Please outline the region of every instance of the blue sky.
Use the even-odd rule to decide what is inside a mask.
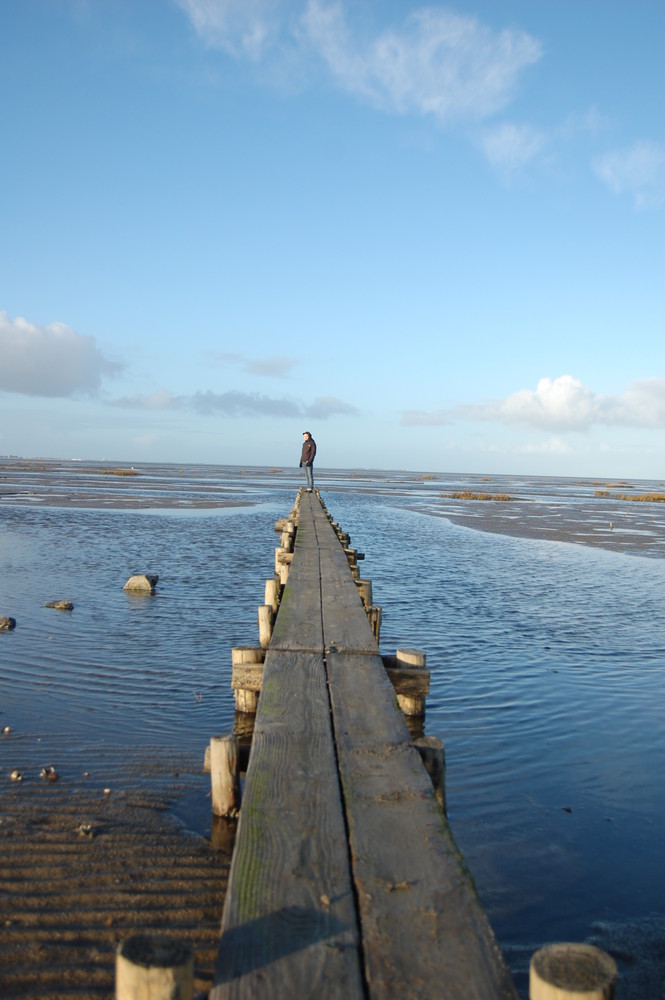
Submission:
[[[658,479],[665,477],[665,137],[663,108],[665,7],[659,0],[489,0],[440,5],[384,0],[4,0],[0,4],[0,199],[0,455],[281,466],[297,464],[304,428],[318,440],[319,466]]]

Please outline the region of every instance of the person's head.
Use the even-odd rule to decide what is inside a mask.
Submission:
[[[311,433],[308,431],[303,432],[303,434],[305,441],[306,441],[310,439],[311,437]]]

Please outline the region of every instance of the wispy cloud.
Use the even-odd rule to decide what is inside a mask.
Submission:
[[[360,412],[358,408],[351,404],[346,403],[336,397],[330,396],[323,396],[315,399],[313,403],[305,407],[304,414],[307,416],[317,420],[326,420],[333,416],[345,415],[350,416],[358,416]]]
[[[649,141],[640,141],[631,146],[608,152],[596,159],[593,164],[596,174],[615,195],[627,195],[632,198],[636,207],[640,209],[661,208],[665,203],[665,145]]]
[[[511,100],[520,74],[526,67],[538,61],[541,55],[541,43],[525,32],[506,29],[497,33],[474,18],[458,15],[444,8],[424,7],[412,12],[400,27],[386,30],[363,42],[349,31],[343,4],[309,0],[302,22],[311,46],[323,59],[333,77],[342,88],[367,100],[381,110],[404,114],[432,115],[441,122],[481,119],[500,110]]]
[[[244,57],[254,61],[259,61],[280,34],[280,5],[270,0],[175,0],[189,17],[196,31],[206,44],[237,57]]]
[[[123,408],[134,408],[154,411],[180,409],[184,403],[183,397],[177,396],[165,389],[162,388],[148,394],[139,394],[118,398],[111,401],[111,405]]]
[[[335,416],[358,416],[360,411],[356,407],[333,396],[319,397],[309,404],[283,397],[279,398],[261,394],[235,391],[215,392],[210,390],[200,391],[188,396],[178,396],[165,389],[160,389],[150,394],[127,396],[114,400],[111,405],[152,411],[159,410],[192,410],[204,416],[220,415],[228,418],[299,417],[323,421]]]
[[[66,397],[81,394],[96,394],[104,377],[118,375],[123,366],[104,357],[93,336],[80,334],[65,324],[56,322],[43,326],[36,325],[21,317],[11,320],[6,311],[0,311],[0,390],[32,396],[51,397]]]
[[[505,399],[477,405],[462,405],[452,408],[429,412],[410,410],[403,414],[402,422],[408,426],[444,425],[460,420],[495,422],[527,426],[542,430],[560,432],[585,431],[594,425],[606,425],[648,428],[665,428],[665,378],[654,378],[631,383],[622,395],[599,395],[569,374],[554,379],[544,378],[540,380],[535,390],[519,390]]]
[[[570,445],[558,436],[553,436],[541,442],[533,443],[528,443],[518,447],[518,451],[524,454],[543,454],[554,455],[569,454],[572,450]]]
[[[443,126],[465,126],[491,167],[506,179],[525,169],[561,156],[564,146],[583,136],[597,137],[612,123],[598,108],[571,112],[558,124],[545,128],[525,122],[491,121],[509,108],[528,69],[542,60],[543,46],[539,39],[519,28],[494,29],[479,19],[441,6],[423,4],[389,27],[371,26],[371,5],[360,10],[349,0],[176,0],[205,45],[252,64],[262,76],[301,87],[321,69],[338,89],[386,114],[426,116]],[[665,202],[665,146],[645,141],[598,156],[593,162],[594,172],[614,194],[630,196],[638,209],[660,208]]]
[[[302,414],[302,407],[296,402],[283,398],[279,399],[255,393],[246,393],[235,391],[229,391],[222,393],[216,393],[209,390],[198,392],[189,398],[189,405],[198,412],[204,415],[219,414],[230,417],[250,417],[257,416],[294,417]]]
[[[283,356],[272,357],[261,359],[251,359],[236,353],[222,352],[215,352],[212,356],[215,361],[238,366],[248,374],[270,377],[284,377],[300,363],[295,359]]]
[[[504,123],[486,131],[481,139],[481,145],[485,156],[491,166],[504,173],[511,173],[523,167],[535,158],[542,150],[549,140],[544,132],[525,124]]]
[[[424,6],[410,13],[400,25],[372,33],[363,26],[349,23],[355,13],[353,5],[329,0],[309,0],[298,4],[285,0],[176,0],[206,44],[237,57],[258,61],[282,58],[282,73],[288,66],[298,77],[318,60],[339,88],[387,113],[431,115],[441,123],[479,121],[505,107],[513,97],[521,72],[541,58],[542,46],[537,39],[523,31],[511,29],[495,31],[475,18],[461,15],[441,7]]]
[[[530,165],[542,165],[546,156],[548,162],[562,156],[566,147],[581,140],[595,140],[611,126],[610,119],[600,113],[594,105],[583,112],[571,112],[561,122],[546,129],[534,127],[530,124],[507,121],[483,126],[476,132],[476,142],[489,164],[507,179]]]

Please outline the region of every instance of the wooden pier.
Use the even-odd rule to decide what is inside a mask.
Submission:
[[[410,734],[385,667],[347,552],[316,492],[300,492],[294,548],[282,561],[288,568],[273,628],[270,614],[264,662],[255,665],[260,694],[223,917],[219,954],[211,1000],[270,997],[288,1000],[447,998],[451,1000],[516,998],[513,983],[448,826],[446,816]]]

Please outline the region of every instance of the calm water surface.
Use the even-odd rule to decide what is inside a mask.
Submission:
[[[550,940],[593,940],[619,957],[623,986],[619,997],[660,997],[665,969],[665,711],[665,595],[662,550],[650,549],[648,558],[584,546],[482,533],[437,516],[435,498],[442,485],[386,474],[330,477],[321,487],[330,512],[366,556],[362,574],[373,580],[374,600],[383,607],[382,653],[404,644],[426,649],[433,680],[424,730],[447,744],[449,819],[521,993],[527,995],[526,972],[532,951]],[[102,785],[127,785],[150,759],[172,762],[186,778],[174,794],[174,809],[193,830],[208,831],[207,779],[199,772],[208,737],[234,727],[230,647],[257,642],[256,610],[274,565],[274,519],[288,513],[300,481],[289,474],[167,467],[152,470],[149,487],[74,468],[47,468],[38,474],[8,475],[0,501],[0,612],[17,618],[17,629],[0,635],[0,728],[11,724],[11,736],[0,737],[0,796],[10,796],[8,772],[17,765],[27,774],[45,763],[56,763],[63,782],[80,783],[83,767]],[[562,480],[542,499],[554,510],[595,518],[588,490]],[[155,597],[130,596],[121,589],[132,572],[158,572],[160,579]],[[636,531],[649,532],[660,515],[640,508]],[[73,599],[72,614],[42,607],[46,600]],[[511,488],[542,495],[543,483],[519,479]],[[607,530],[605,513],[596,528]]]

